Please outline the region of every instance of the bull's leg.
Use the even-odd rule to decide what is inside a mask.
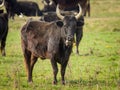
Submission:
[[[58,69],[57,62],[53,59],[51,59],[51,66],[52,64],[54,78],[53,83],[54,85],[57,84],[57,77]]]
[[[6,42],[5,44],[6,40],[4,39],[2,39],[1,44],[1,50],[2,56],[6,56],[5,48]]]
[[[9,12],[8,8],[5,7],[7,13],[8,15],[8,19],[9,17]]]
[[[84,16],[86,16],[87,10],[84,11]]]
[[[89,18],[90,16],[90,5],[89,3],[87,8],[88,14]]]
[[[23,52],[24,52],[24,60],[26,68],[27,74],[28,82],[32,82],[31,70],[30,66],[31,62],[31,52],[29,52],[29,51],[25,49]]]
[[[64,79],[66,68],[68,61],[66,60],[67,61],[62,64],[61,65],[61,72],[62,84],[65,85],[65,77]]]
[[[8,17],[14,20],[14,12],[9,11],[9,16]]]
[[[79,56],[79,44],[82,38],[83,34],[83,28],[82,27],[78,27],[77,31],[76,32],[76,52]]]
[[[14,21],[14,13],[11,13],[11,17]]]
[[[86,8],[83,8],[82,12],[83,10],[83,15],[86,16]]]

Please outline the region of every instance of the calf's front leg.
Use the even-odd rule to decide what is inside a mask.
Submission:
[[[57,77],[58,69],[57,62],[53,59],[51,59],[51,66],[52,64],[54,78],[53,83],[55,86],[57,83]]]
[[[62,64],[61,65],[61,72],[62,84],[65,85],[65,77],[64,79],[66,68],[68,61],[67,61]]]

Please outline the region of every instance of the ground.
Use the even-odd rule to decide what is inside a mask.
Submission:
[[[62,85],[60,81],[61,81],[60,73],[58,73],[58,85],[54,86],[52,84],[53,75],[52,74],[52,68],[49,60],[45,60],[43,61],[39,59],[35,66],[33,73],[33,77],[34,83],[31,85],[28,84],[26,75],[21,46],[20,35],[20,30],[21,28],[29,17],[20,18],[17,16],[15,16],[15,20],[9,20],[9,31],[7,39],[6,50],[6,57],[2,57],[0,54],[0,90],[10,90],[14,89],[23,90],[119,90],[120,88],[120,11],[119,13],[120,7],[120,1],[118,0],[91,0],[91,17],[85,17],[84,35],[79,47],[80,52],[80,56],[76,55],[75,52],[76,47],[74,45],[73,49],[73,53],[71,55],[69,63],[67,68],[65,77],[66,79],[66,85],[64,86]],[[40,2],[40,0],[34,0],[39,3],[40,3],[40,7],[41,9],[43,5]],[[40,17],[36,17],[37,20]]]

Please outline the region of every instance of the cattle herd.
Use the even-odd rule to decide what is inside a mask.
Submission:
[[[88,16],[90,16],[90,0],[41,0],[41,1],[44,5],[44,7],[41,11],[39,8],[39,3],[37,3],[33,1],[27,1],[21,0],[23,1],[11,0],[0,0],[0,37],[1,47],[0,46],[2,56],[6,56],[5,47],[6,43],[6,39],[9,27],[8,26],[8,20],[11,19],[15,20],[14,19],[15,14],[19,15],[22,14],[26,16],[37,16],[41,18],[39,20],[29,19],[26,23],[22,28],[21,31],[21,42],[25,65],[26,66],[28,82],[32,82],[32,73],[34,66],[37,61],[38,58],[45,59],[50,59],[51,65],[52,65],[54,78],[53,79],[53,84],[57,84],[57,78],[58,68],[57,64],[58,62],[61,66],[61,78],[63,86],[65,83],[65,79],[64,79],[66,67],[71,53],[72,52],[73,42],[76,41],[76,53],[79,54],[79,52],[78,47],[83,35],[84,17],[88,11]],[[4,13],[4,11],[1,7],[5,6],[6,13]],[[74,38],[75,34],[76,36],[74,40]]]

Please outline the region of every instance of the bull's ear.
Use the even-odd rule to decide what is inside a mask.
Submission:
[[[56,22],[57,26],[62,27],[63,26],[63,22],[62,21],[58,21]]]

